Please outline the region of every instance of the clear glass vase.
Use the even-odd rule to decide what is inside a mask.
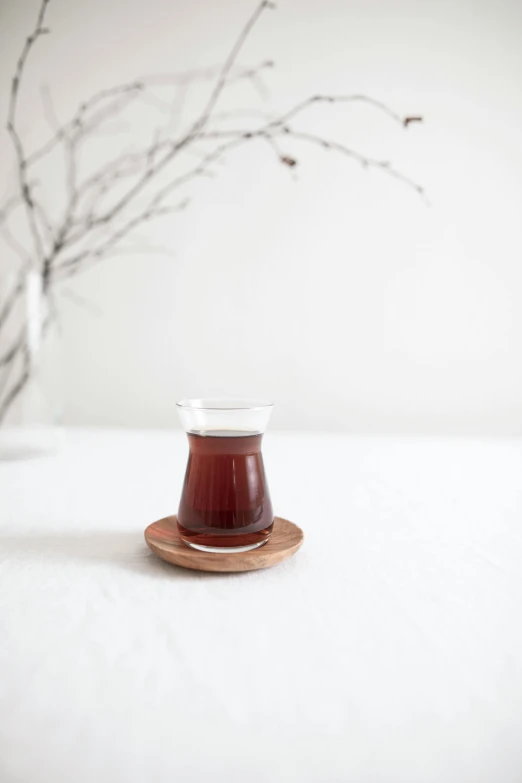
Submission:
[[[244,552],[258,547],[266,543],[272,531],[274,517],[261,454],[261,443],[273,406],[265,401],[226,399],[180,400],[178,409],[182,423],[188,435],[190,451],[178,513],[178,530],[184,543],[196,549],[213,552]]]
[[[0,459],[14,459],[50,453],[57,449],[61,441],[61,387],[59,369],[59,338],[57,324],[52,315],[49,300],[43,293],[41,275],[35,272],[29,272],[22,274],[0,274]]]

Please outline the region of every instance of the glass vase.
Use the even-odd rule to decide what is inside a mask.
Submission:
[[[49,299],[43,292],[42,278],[39,273],[30,271],[25,273],[0,275],[0,459],[16,459],[54,452],[61,442],[60,420],[61,416],[61,389],[58,352],[59,337],[56,320],[52,315]]]

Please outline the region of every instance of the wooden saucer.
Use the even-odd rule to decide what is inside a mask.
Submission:
[[[176,516],[169,516],[148,526],[144,533],[146,542],[152,552],[167,562],[189,569],[216,572],[242,572],[270,567],[279,563],[295,554],[302,544],[304,537],[303,532],[298,526],[283,518],[275,517],[273,530],[268,542],[258,549],[240,553],[211,553],[192,549],[183,543],[178,532]]]

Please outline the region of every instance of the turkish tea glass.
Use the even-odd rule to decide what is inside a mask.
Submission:
[[[261,446],[262,438],[272,410],[272,404],[261,400],[233,399],[191,399],[178,402],[177,406],[182,424],[188,436],[189,455],[178,513],[178,529],[183,542],[194,549],[219,553],[226,552],[243,552],[260,547],[266,543],[272,531],[274,519],[271,501],[265,475]]]

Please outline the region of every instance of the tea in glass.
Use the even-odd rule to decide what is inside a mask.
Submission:
[[[265,474],[261,447],[262,439],[272,408],[269,402],[242,400],[185,400],[178,403],[178,410],[189,440],[189,454],[178,514],[178,527],[181,538],[188,546],[206,551],[224,552],[242,552],[262,546],[268,539],[272,531],[274,516]]]

